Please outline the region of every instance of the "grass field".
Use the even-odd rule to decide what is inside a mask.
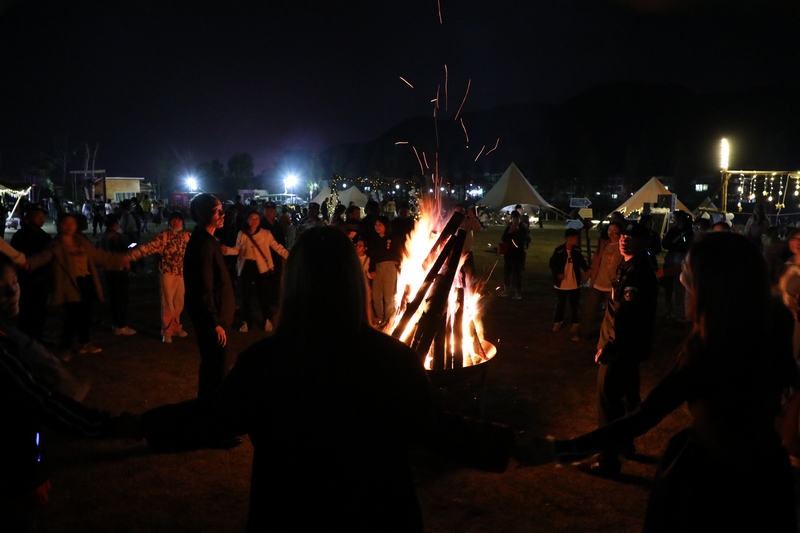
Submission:
[[[40,531],[242,531],[246,520],[252,450],[249,441],[233,451],[210,450],[168,455],[151,454],[144,444],[119,440],[89,441],[47,432],[52,471],[51,502],[42,509],[39,521]],[[681,408],[636,442],[640,456],[623,464],[623,475],[618,482],[592,478],[569,466],[519,467],[513,460],[504,474],[490,474],[467,470],[421,450],[411,452],[427,532],[639,531],[657,458],[669,437],[687,424],[688,414]],[[476,270],[486,275],[498,264],[486,286],[485,325],[488,339],[498,346],[498,354],[489,367],[485,393],[486,418],[543,435],[573,437],[596,427],[594,344],[571,342],[568,323],[561,332],[552,333],[552,311],[555,301],[547,261],[554,248],[562,242],[563,227],[555,225],[532,229],[532,244],[527,257],[522,301],[494,297],[502,281],[502,258],[491,251],[499,239],[503,228],[491,228],[475,237]],[[97,314],[104,320],[93,329],[93,342],[104,349],[100,355],[76,356],[69,366],[77,375],[93,380],[86,404],[114,412],[142,412],[148,408],[195,397],[199,359],[193,335],[167,345],[159,342],[158,276],[151,274],[132,277],[130,325],[140,333],[133,337],[113,337],[106,308],[100,307]],[[642,366],[643,393],[647,392],[672,363],[676,346],[686,334],[686,326],[658,323],[654,357]],[[481,393],[477,384],[466,384],[443,391],[447,407],[469,415],[477,414]],[[261,337],[262,333],[233,333],[228,336],[236,353]],[[54,318],[48,322],[54,331],[59,322]]]

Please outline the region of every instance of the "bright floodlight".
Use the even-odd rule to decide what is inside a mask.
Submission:
[[[285,186],[288,188],[293,188],[297,183],[298,179],[296,175],[292,174],[288,174],[285,179]]]
[[[199,187],[197,187],[197,182],[196,178],[192,177],[187,177],[186,180],[186,184],[190,190],[195,190]]]
[[[720,168],[727,171],[729,162],[729,145],[727,139],[723,138],[720,144]]]

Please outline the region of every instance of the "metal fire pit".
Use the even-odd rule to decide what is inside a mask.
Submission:
[[[485,412],[485,401],[486,379],[489,364],[496,358],[496,351],[493,356],[487,360],[475,365],[458,368],[440,369],[426,370],[428,376],[431,382],[435,387],[445,389],[448,387],[465,384],[477,383],[480,397],[478,410],[480,418],[484,418]],[[484,344],[495,347],[484,340]]]

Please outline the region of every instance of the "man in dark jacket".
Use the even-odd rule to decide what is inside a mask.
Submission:
[[[233,289],[220,244],[212,233],[223,226],[225,217],[220,202],[213,195],[202,193],[193,199],[190,206],[190,214],[197,224],[187,244],[184,259],[184,275],[186,307],[196,331],[201,360],[199,375],[198,397],[208,396],[217,390],[231,365],[226,356],[227,335],[226,330],[232,324],[235,305]]]
[[[268,285],[269,293],[268,297],[272,310],[273,316],[277,316],[280,290],[280,283],[282,275],[283,263],[283,258],[275,251],[270,248],[270,252],[272,256],[274,268],[274,272],[268,276]],[[277,206],[273,201],[269,201],[265,204],[264,215],[261,220],[261,227],[269,231],[277,242],[287,248],[287,243],[284,230],[277,218]]]
[[[629,223],[623,229],[620,241],[620,250],[623,260],[618,269],[616,278],[612,283],[612,297],[608,300],[595,358],[600,367],[598,375],[598,426],[603,426],[630,413],[641,403],[640,390],[640,363],[651,356],[658,292],[658,282],[646,249],[648,239],[650,235],[649,230],[637,223]],[[635,450],[632,442],[621,449],[607,449],[594,458],[582,463],[580,469],[590,474],[602,477],[613,478],[619,476],[621,465],[618,454],[633,455]]]
[[[33,271],[22,271],[19,275],[19,280],[21,291],[18,325],[19,329],[30,337],[39,342],[43,342],[43,329],[47,316],[47,289],[50,278],[50,265]],[[28,204],[25,213],[25,218],[20,229],[11,237],[11,246],[28,257],[40,252],[50,243],[52,237],[42,229],[45,221],[45,209],[39,204]]]
[[[556,290],[557,300],[554,316],[553,332],[560,331],[564,317],[567,298],[570,303],[573,322],[571,333],[577,333],[580,320],[579,310],[580,288],[583,281],[582,271],[587,272],[590,268],[580,250],[580,231],[573,228],[568,228],[565,233],[566,242],[555,249],[550,259],[549,264],[553,277],[553,283]]]

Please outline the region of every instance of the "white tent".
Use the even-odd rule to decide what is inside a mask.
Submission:
[[[355,186],[351,186],[351,187],[338,191],[339,202],[347,207],[351,201],[356,205],[360,207],[365,207],[368,200],[368,197]],[[321,205],[323,201],[330,198],[332,193],[330,188],[326,186],[320,192],[312,201]]]
[[[615,210],[618,211],[627,217],[627,216],[636,211],[642,211],[645,203],[656,203],[658,200],[658,195],[672,194],[657,178],[653,177],[635,193]],[[676,199],[676,209],[690,214],[693,212],[686,207],[683,203]]]
[[[512,162],[495,186],[487,192],[479,203],[487,206],[491,209],[500,210],[509,206],[513,206],[517,204],[527,204],[538,207],[549,208],[550,204],[543,199],[535,189],[528,181],[515,164]]]

